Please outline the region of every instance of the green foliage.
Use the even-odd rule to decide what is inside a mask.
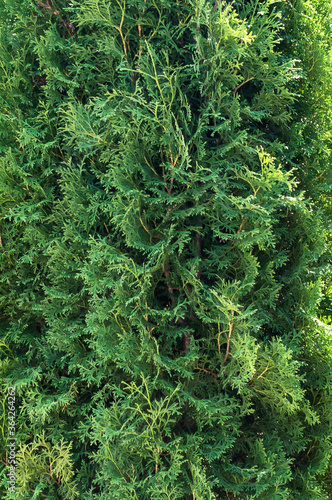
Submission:
[[[54,486],[58,487],[58,496],[70,499],[77,498],[78,494],[72,477],[74,473],[72,469],[72,461],[70,458],[70,452],[71,444],[67,445],[62,441],[53,445],[45,441],[45,437],[43,434],[41,437],[35,438],[33,442],[19,450],[16,456],[16,471],[19,487],[17,493],[18,498],[31,498],[31,492],[34,493],[32,498],[40,498],[40,494],[45,490],[47,493],[47,498],[58,498]]]
[[[293,3],[270,0],[200,1],[168,0],[3,1],[0,5],[0,360],[1,384],[0,437],[2,446],[0,490],[2,498],[181,500],[229,499],[327,499],[331,494],[332,455],[331,344],[328,301],[331,170],[331,8],[326,0],[297,0]],[[6,486],[7,386],[16,386],[17,489],[12,496]]]

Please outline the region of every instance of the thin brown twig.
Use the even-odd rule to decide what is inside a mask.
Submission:
[[[244,218],[241,214],[242,220],[242,221],[238,230],[237,233],[238,235],[241,231],[244,223]]]
[[[51,10],[54,15],[59,16],[60,16],[59,10],[56,9],[53,0],[51,0],[52,7],[49,3],[49,0],[45,0],[47,1],[45,3],[38,1],[37,4],[43,9]],[[74,32],[74,27],[72,23],[65,21],[61,16],[60,19],[65,28],[70,36],[72,37]]]
[[[175,303],[174,290],[169,281],[170,276],[170,272],[168,266],[166,268],[163,264],[163,272],[166,278],[166,282],[168,291],[169,292],[172,304],[174,304]]]
[[[197,251],[198,257],[201,258],[202,254],[202,236],[200,233],[196,232],[195,233],[195,240]],[[199,280],[201,279],[202,271],[202,264],[203,263],[199,262],[197,274],[196,278]]]
[[[170,184],[170,188],[167,188],[166,186],[166,192],[167,190],[168,194],[171,194],[174,180],[174,172],[172,169],[172,174]],[[170,155],[172,168],[176,167],[175,166],[175,164],[172,153],[170,150]]]
[[[139,51],[137,65],[136,70],[133,76],[133,84],[135,85],[138,76],[139,62],[140,61],[143,51],[141,39],[142,37],[142,27],[139,23],[138,25],[138,30],[140,42],[139,45]],[[145,10],[146,9],[143,9],[143,15]]]
[[[247,83],[255,78],[256,77],[251,77],[244,81],[240,84],[234,88],[234,97],[235,97],[238,90],[246,83]]]
[[[257,378],[257,379],[261,378],[264,374],[269,368],[268,365],[263,371]]]
[[[196,367],[195,369],[206,372],[206,373],[210,374],[216,378],[218,378],[217,374],[214,373],[214,372],[204,369],[205,368]]]
[[[47,472],[42,472],[41,475],[46,474],[44,475],[49,475],[54,482],[59,486],[60,486],[61,482],[60,484],[60,480],[57,481],[52,475],[51,473]]]
[[[226,354],[224,359],[223,364],[225,363],[228,357],[229,353],[230,342],[232,331],[233,326],[233,322],[230,321],[229,324],[229,332],[228,336],[227,345]],[[232,309],[231,314],[233,318],[234,316],[234,312]]]

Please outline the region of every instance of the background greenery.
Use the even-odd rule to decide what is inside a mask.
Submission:
[[[274,1],[90,0],[4,1],[0,3],[0,245],[1,496],[5,499],[163,499],[199,500],[225,498],[254,499],[326,499],[331,497],[332,413],[331,384],[331,161],[331,3],[325,0]],[[7,387],[16,385],[16,494],[8,494],[6,481]]]

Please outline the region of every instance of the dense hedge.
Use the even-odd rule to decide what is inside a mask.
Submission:
[[[328,499],[332,490],[332,352],[329,297],[331,210],[331,4],[326,0],[241,0],[229,1],[179,0],[3,0],[0,4],[0,247],[1,498],[182,500],[231,499]],[[8,387],[15,387],[16,493],[8,490]]]

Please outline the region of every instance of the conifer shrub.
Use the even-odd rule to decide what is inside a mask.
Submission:
[[[328,310],[331,167],[331,5],[325,0],[242,0],[228,1],[188,0],[4,0],[0,5],[0,243],[1,457],[0,492],[3,499],[134,499],[138,500],[277,499],[328,499],[332,489],[332,408],[331,383],[332,349]],[[8,387],[15,387],[16,493],[7,490]]]

